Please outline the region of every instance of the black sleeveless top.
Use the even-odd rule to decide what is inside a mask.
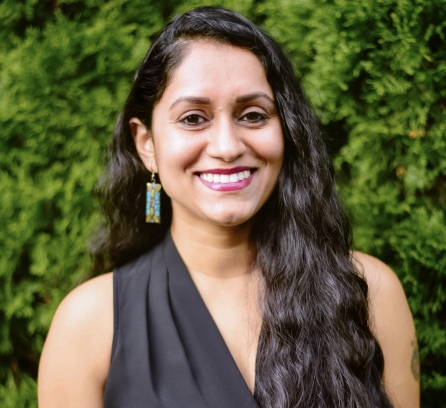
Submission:
[[[104,408],[259,408],[196,287],[172,240],[169,232],[164,241],[154,249],[128,264],[114,271],[114,333],[111,365],[105,389]]]

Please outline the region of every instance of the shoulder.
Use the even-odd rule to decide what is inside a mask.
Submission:
[[[407,326],[409,331],[414,332],[413,320],[403,288],[397,276],[386,264],[374,257],[360,252],[353,252],[353,259],[355,266],[360,273],[362,273],[367,282],[369,289],[370,310],[373,324],[377,335],[383,334],[390,323],[398,321],[399,325]]]
[[[59,306],[54,318],[53,325],[61,325],[68,329],[73,328],[79,328],[86,327],[90,324],[95,323],[95,319],[103,320],[105,314],[113,313],[113,273],[108,273],[87,281],[74,289],[66,296]]]
[[[95,401],[101,405],[102,390],[108,373],[110,364],[113,335],[113,274],[109,273],[87,281],[75,289],[66,296],[59,306],[54,317],[43,351],[39,367],[39,405],[44,407],[82,405],[83,398],[88,401],[86,407],[95,407]]]
[[[369,298],[372,329],[381,347],[385,360],[384,379],[387,390],[393,402],[396,407],[419,408],[419,369],[417,341],[413,319],[403,288],[397,276],[386,264],[371,256],[358,252],[353,252],[353,264],[367,281],[369,288]]]
[[[61,345],[56,343],[54,339],[63,340],[72,343],[76,339],[84,337],[88,337],[89,341],[86,347],[93,347],[98,343],[107,343],[107,335],[112,334],[113,328],[113,274],[109,273],[92,279],[78,286],[65,297],[59,306],[54,317],[47,339],[47,343],[48,347],[60,347]]]
[[[396,303],[394,301],[406,303],[406,298],[401,284],[398,278],[391,268],[375,257],[356,251],[353,254],[353,259],[354,265],[359,272],[363,275],[367,282],[369,287],[369,294],[372,307],[379,307],[384,302]],[[378,303],[375,302],[379,299]]]

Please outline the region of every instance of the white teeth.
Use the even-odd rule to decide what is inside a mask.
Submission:
[[[216,183],[232,183],[240,181],[250,177],[251,173],[251,171],[250,170],[246,170],[241,172],[229,174],[223,174],[205,173],[201,173],[200,176],[203,179],[209,182]]]

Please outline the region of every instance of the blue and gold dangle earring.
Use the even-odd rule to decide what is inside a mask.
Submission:
[[[161,223],[161,215],[160,217],[161,209],[160,196],[161,184],[156,183],[155,177],[155,173],[152,171],[151,181],[147,183],[146,202],[146,223]]]

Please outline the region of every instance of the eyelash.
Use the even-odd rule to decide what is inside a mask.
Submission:
[[[258,123],[267,119],[268,119],[268,116],[259,112],[255,111],[251,111],[242,116],[242,118],[247,116],[253,114],[257,115],[259,117],[255,120],[248,120],[249,123]]]
[[[192,127],[201,125],[206,121],[201,115],[197,114],[190,114],[179,120],[179,122]],[[258,116],[259,117],[255,120],[247,120],[245,121],[252,124],[256,124],[265,120],[268,119],[268,115],[255,111],[251,111],[242,116],[241,118],[247,117],[249,115],[254,114]],[[196,123],[190,123],[189,124],[188,119],[193,118],[204,119],[202,122]],[[241,119],[238,120],[241,121]]]
[[[198,126],[205,122],[205,120],[202,121],[204,122],[194,123],[190,123],[186,121],[191,118],[195,118],[204,119],[201,115],[195,114],[191,114],[179,120],[179,122],[189,126]]]

